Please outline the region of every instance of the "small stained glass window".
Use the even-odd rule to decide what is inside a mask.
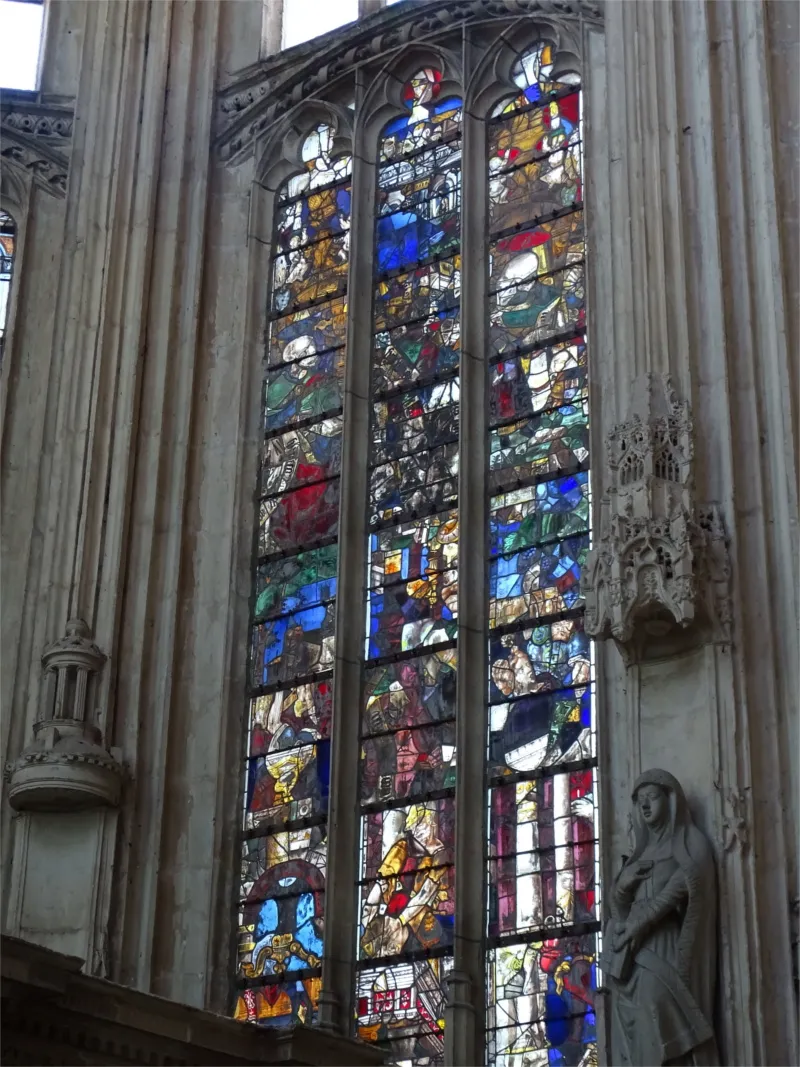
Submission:
[[[318,1006],[323,938],[334,648],[334,613],[337,588],[339,491],[350,212],[350,157],[332,155],[335,130],[323,123],[309,133],[302,147],[303,170],[285,183],[277,196],[264,396],[259,528],[251,636],[249,723],[244,775],[236,1017],[274,1027],[314,1022]]]
[[[587,362],[585,331],[580,87],[552,77],[551,47],[543,44],[520,58],[512,73],[520,93],[497,106],[488,126],[489,238],[489,564],[488,875],[486,1056],[489,1064],[506,1067],[525,1062],[574,1066],[597,1061],[594,1001],[597,938],[595,780],[592,657],[584,630],[581,576],[590,541]]]
[[[6,212],[0,210],[0,360],[4,350],[9,308],[16,242],[16,229],[13,218]]]
[[[376,199],[369,524],[366,659],[363,696],[361,779],[361,866],[356,1011],[359,1037],[382,1044],[393,1062],[442,1063],[446,974],[451,970],[455,899],[453,878],[458,569],[458,491],[461,153],[461,100],[442,91],[442,72],[425,67],[410,79],[401,93],[407,112],[388,123],[381,138]]]

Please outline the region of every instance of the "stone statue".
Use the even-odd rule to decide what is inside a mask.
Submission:
[[[719,1063],[712,1021],[716,974],[716,881],[713,855],[709,843],[693,821],[681,784],[665,770],[652,770],[641,775],[633,787],[635,848],[611,888],[611,917],[605,933],[601,962],[611,991],[612,1037],[612,1062],[615,1067],[653,1067],[657,1065],[711,1065]]]

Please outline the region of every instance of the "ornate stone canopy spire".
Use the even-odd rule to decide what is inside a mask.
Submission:
[[[678,399],[669,376],[648,372],[634,384],[631,417],[611,430],[605,443],[610,481],[600,505],[600,536],[589,557],[585,580],[587,633],[596,638],[614,638],[627,654],[642,643],[643,635],[662,636],[677,627],[686,629],[699,620],[727,628],[727,614],[722,603],[727,576],[721,519],[716,509],[696,510],[693,473],[693,427],[688,403]]]

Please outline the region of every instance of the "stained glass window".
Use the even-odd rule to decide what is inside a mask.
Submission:
[[[305,170],[289,179],[277,194],[264,394],[260,510],[251,638],[249,715],[243,804],[236,1018],[276,1026],[315,1021],[320,989],[327,841],[335,603],[337,586],[339,488],[350,203],[350,158],[331,156],[335,130],[321,124],[308,135],[301,152]]]
[[[403,88],[407,112],[386,125],[380,145],[376,208],[368,563],[367,630],[361,732],[361,854],[356,1008],[358,1036],[384,1045],[393,1063],[442,1063],[446,973],[451,969],[454,905],[453,881],[458,530],[457,492],[458,446],[461,162],[461,101],[442,91],[442,73],[431,68],[420,70]]]
[[[552,49],[544,44],[520,58],[512,73],[520,93],[496,107],[488,126],[489,236],[489,695],[487,773],[488,783],[487,1062],[502,1067],[525,1063],[571,1067],[596,1062],[594,991],[596,987],[595,767],[592,660],[584,631],[581,574],[589,544],[588,405],[583,282],[584,260],[579,86],[552,80]]]
[[[0,361],[2,358],[5,342],[6,327],[8,318],[10,293],[14,259],[16,236],[16,229],[12,217],[4,211],[0,211]]]
[[[588,352],[585,333],[581,94],[577,79],[555,77],[552,48],[542,43],[521,54],[510,73],[517,88],[486,115],[463,105],[435,65],[390,84],[402,103],[379,133],[374,188],[356,173],[358,248],[372,247],[371,284],[348,287],[352,160],[333,153],[334,129],[323,123],[310,132],[302,148],[303,167],[275,193],[257,533],[250,638],[250,695],[242,829],[236,1017],[281,1026],[317,1020],[323,975],[350,987],[325,989],[322,1020],[379,1046],[392,1064],[443,1065],[448,977],[463,970],[472,995],[486,994],[480,1009],[487,1064],[588,1067],[597,1062],[594,1003],[599,926],[596,866],[596,770],[593,656],[584,628],[582,573],[590,543]],[[485,693],[463,691],[457,719],[457,685],[470,649],[459,642],[459,545],[470,558],[462,582],[462,631],[489,653]],[[471,771],[457,782],[462,801],[474,787],[472,862],[460,865],[456,852],[456,757]],[[462,271],[467,292],[486,295],[464,320],[465,347],[486,341],[461,376]],[[462,144],[480,128],[486,135],[486,170],[462,167]],[[332,805],[330,909],[337,920],[324,940],[329,793]],[[475,492],[484,510],[484,527],[458,526]],[[459,897],[485,891],[486,907],[458,917]],[[486,217],[487,231],[462,244],[462,197],[469,197],[466,236]],[[374,112],[361,103],[353,114],[356,144]],[[465,409],[485,411],[486,422],[460,426],[461,381]],[[459,502],[460,460],[486,454],[485,469],[466,469]],[[340,491],[345,534],[355,546],[339,560]],[[336,641],[341,662],[333,705]],[[345,344],[352,350],[345,398]],[[340,490],[343,454],[352,456]]]

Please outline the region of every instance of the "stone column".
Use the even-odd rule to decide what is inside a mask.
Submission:
[[[141,82],[147,63],[150,11],[148,5],[72,5],[53,22],[53,32],[77,31],[82,38],[80,68],[64,235],[54,237],[61,268],[53,291],[38,300],[56,308],[42,460],[30,491],[36,496],[36,528],[28,558],[28,583],[22,603],[23,640],[18,653],[11,712],[16,734],[29,732],[34,720],[47,715],[41,690],[43,676],[39,661],[44,645],[61,635],[68,618],[84,617],[103,650],[113,651],[124,572],[120,557],[127,517],[127,452],[138,377],[139,332],[126,321],[125,296],[136,297],[121,284],[143,244],[128,223],[136,205],[150,206],[136,178]],[[6,923],[10,932],[83,957],[94,973],[106,974],[108,922],[116,817],[101,809],[21,816],[15,821],[12,881]],[[107,738],[112,731],[111,668],[99,676],[94,730]],[[59,887],[57,902],[41,890],[47,884]],[[35,270],[25,280],[36,286]]]
[[[459,524],[458,674],[456,731],[455,862],[456,895],[453,972],[449,979],[449,1002],[445,1027],[446,1063],[453,1065],[477,1063],[480,1058],[485,1020],[485,934],[486,930],[485,873],[486,833],[485,756],[488,620],[487,507],[486,503],[487,431],[486,295],[487,287],[487,158],[485,121],[464,108],[462,164],[462,260],[458,510]]]
[[[365,581],[367,561],[367,535],[368,458],[370,451],[373,261],[377,134],[374,123],[364,121],[364,83],[357,84],[357,113],[354,148],[346,358],[344,392],[344,414],[336,617],[336,639],[331,754],[333,767],[328,824],[329,842],[326,893],[321,1024],[350,1036],[354,1017],[354,969],[357,943],[360,815],[359,803],[361,692],[365,634]]]
[[[596,505],[613,480],[614,442],[636,410],[635,382],[671,380],[678,402],[687,402],[692,426],[688,497],[700,540],[714,550],[700,555],[687,584],[695,613],[680,623],[639,615],[638,642],[598,643],[598,694],[604,725],[600,738],[605,879],[614,875],[627,848],[624,820],[629,785],[646,766],[664,766],[684,782],[695,816],[716,846],[720,902],[719,1018],[715,1022],[724,1063],[792,1062],[796,1056],[796,1014],[791,985],[787,872],[796,869],[787,782],[789,709],[796,700],[797,485],[784,293],[785,254],[776,213],[775,118],[763,6],[759,3],[610,3],[605,8],[605,35],[589,34],[586,102],[593,436]],[[597,535],[612,561],[622,551],[620,537],[605,539],[596,506]]]
[[[83,617],[106,660],[87,706],[107,743],[118,744],[126,772],[119,817],[113,807],[65,814],[24,813],[3,840],[13,846],[6,930],[87,959],[87,969],[184,1002],[225,1011],[230,1007],[231,907],[241,762],[250,565],[249,539],[241,533],[252,529],[265,291],[248,292],[248,232],[253,162],[234,172],[212,162],[214,98],[218,72],[242,69],[258,60],[261,4],[256,0],[226,6],[215,3],[65,3],[51,17],[46,53],[64,85],[76,79],[75,124],[64,233],[33,220],[19,321],[7,372],[12,391],[5,430],[4,493],[18,501],[13,532],[4,535],[4,573],[15,574],[12,603],[20,619],[18,648],[10,679],[4,666],[3,685],[11,694],[9,757],[19,756],[43,707],[41,655],[72,617]],[[43,442],[30,444],[25,411],[38,411]],[[57,899],[46,888],[61,885]]]

